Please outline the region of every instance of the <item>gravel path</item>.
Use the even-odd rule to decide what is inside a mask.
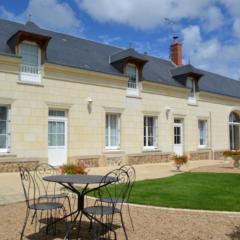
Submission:
[[[233,239],[240,239],[240,214],[228,213],[230,214],[218,213],[211,213],[194,211],[174,210],[169,210],[157,208],[131,207],[132,212],[132,216],[134,220],[135,231],[132,232],[128,216],[124,211],[125,222],[128,230],[128,235],[130,240],[180,240],[194,240],[192,239],[201,240],[205,240],[212,239],[216,240]],[[19,233],[23,222],[25,211],[25,203],[17,203],[0,206],[0,217],[1,221],[0,230],[0,240],[14,240],[19,239]],[[37,235],[36,234],[35,239],[47,240],[58,239],[63,239],[63,233],[65,229],[65,225],[60,225],[57,227],[61,230],[56,237],[51,236],[49,237]],[[85,220],[83,224],[82,239],[93,239],[89,234],[87,230],[88,228],[88,222]],[[117,231],[118,239],[124,239],[122,229],[118,227]],[[28,227],[26,234],[32,239],[34,235],[31,236],[32,228]],[[119,225],[119,219],[116,219],[115,223]]]

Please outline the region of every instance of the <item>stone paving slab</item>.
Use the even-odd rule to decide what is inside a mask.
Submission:
[[[24,197],[21,183],[19,173],[0,173],[0,205],[14,202],[23,201]],[[181,173],[176,171],[175,172],[175,167],[173,162],[169,162],[167,163],[149,164],[139,165],[135,165],[136,172],[137,176],[137,180],[152,179],[161,178],[175,175]],[[212,160],[202,160],[198,161],[192,161],[182,168],[182,173],[198,167],[214,165],[222,163],[222,161]],[[89,174],[103,175],[113,169],[118,167],[106,167],[90,168]]]

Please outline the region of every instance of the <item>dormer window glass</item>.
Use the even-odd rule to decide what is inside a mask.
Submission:
[[[138,95],[139,91],[138,93],[138,71],[136,65],[132,64],[128,64],[126,67],[126,73],[129,77],[128,82],[128,88],[127,93],[128,95],[132,95],[134,96]]]
[[[196,104],[196,85],[195,81],[191,78],[188,78],[186,82],[186,86],[190,89],[190,92],[188,96],[188,103],[191,104]]]
[[[39,47],[36,43],[28,42],[22,42],[19,46],[19,56],[21,57],[20,70],[20,81],[33,82],[37,82],[35,83],[41,82],[40,69],[41,55],[41,51]]]

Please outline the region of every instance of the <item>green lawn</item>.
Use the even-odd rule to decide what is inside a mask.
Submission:
[[[240,174],[207,173],[184,173],[171,177],[151,180],[137,181],[134,186],[129,202],[133,203],[176,208],[202,209],[213,210],[240,211]]]

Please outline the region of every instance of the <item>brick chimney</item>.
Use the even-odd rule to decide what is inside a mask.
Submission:
[[[182,45],[183,44],[179,43],[178,38],[179,37],[175,36],[173,37],[173,41],[170,47],[170,55],[171,61],[177,65],[177,66],[182,65]]]

